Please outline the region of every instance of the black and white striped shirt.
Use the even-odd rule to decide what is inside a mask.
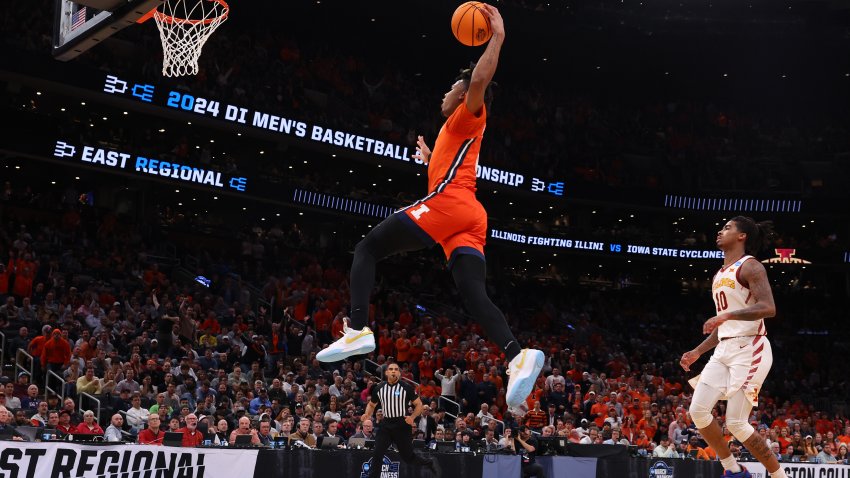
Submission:
[[[390,384],[385,381],[373,386],[370,402],[379,404],[383,411],[385,418],[404,418],[407,414],[407,407],[409,403],[415,401],[418,397],[413,386],[400,380],[394,384]]]

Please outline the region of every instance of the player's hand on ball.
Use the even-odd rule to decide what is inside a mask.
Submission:
[[[503,36],[505,35],[505,29],[502,16],[496,7],[488,4],[483,4],[481,7],[485,15],[489,21],[492,34]]]
[[[413,155],[414,159],[418,159],[427,165],[429,163],[431,155],[431,150],[425,142],[423,136],[419,135],[417,138],[417,144],[416,153]]]

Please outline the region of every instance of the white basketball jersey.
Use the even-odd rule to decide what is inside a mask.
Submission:
[[[755,258],[746,255],[725,269],[721,268],[714,277],[712,288],[712,293],[717,315],[742,309],[752,304],[755,299],[747,285],[742,284],[739,274],[741,268],[745,261]],[[763,319],[752,321],[729,320],[720,325],[718,329],[718,335],[720,339],[731,337],[766,335]]]

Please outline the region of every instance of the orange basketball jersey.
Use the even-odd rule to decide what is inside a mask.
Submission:
[[[476,172],[480,147],[486,123],[486,108],[482,106],[480,115],[476,116],[467,109],[465,102],[462,102],[448,118],[438,134],[428,167],[428,193],[441,192],[449,185],[463,187],[474,192],[476,188]]]

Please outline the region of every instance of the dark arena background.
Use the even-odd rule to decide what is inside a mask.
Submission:
[[[776,316],[765,321],[775,359],[748,421],[771,446],[787,476],[850,477],[847,358],[850,354],[850,0],[505,0],[494,3],[504,18],[506,34],[478,166],[478,199],[487,210],[487,291],[522,344],[544,351],[546,361],[524,410],[507,410],[508,361],[464,306],[440,247],[393,256],[379,263],[368,316],[378,344],[374,353],[331,364],[317,362],[316,353],[341,336],[349,305],[349,276],[355,247],[382,219],[428,194],[427,167],[415,158],[418,134],[432,147],[443,121],[439,105],[458,73],[480,57],[486,47],[465,47],[452,36],[450,20],[460,1],[231,1],[229,15],[204,44],[196,74],[163,77],[163,48],[154,19],[138,24],[139,16],[178,0],[10,0],[2,8],[0,167],[0,441],[0,457],[0,477],[95,477],[365,476],[377,465],[383,477],[428,477],[440,474],[403,461],[393,449],[376,464],[369,449],[381,415],[366,422],[360,418],[387,361],[396,360],[428,409],[415,423],[415,453],[436,459],[443,476],[520,477],[527,469],[513,436],[526,426],[538,443],[533,458],[547,477],[719,477],[724,469],[688,414],[693,388],[688,383],[708,361],[707,353],[686,373],[678,360],[703,340],[702,324],[715,314],[711,279],[724,262],[714,238],[734,215],[773,221],[777,235],[760,253],[776,303]],[[730,450],[755,478],[771,477],[724,425],[725,401],[715,408]],[[164,431],[181,431],[182,436],[139,440],[156,414]],[[199,419],[200,441],[186,441],[190,413]],[[307,437],[340,436],[317,443],[294,433],[306,417]]]

